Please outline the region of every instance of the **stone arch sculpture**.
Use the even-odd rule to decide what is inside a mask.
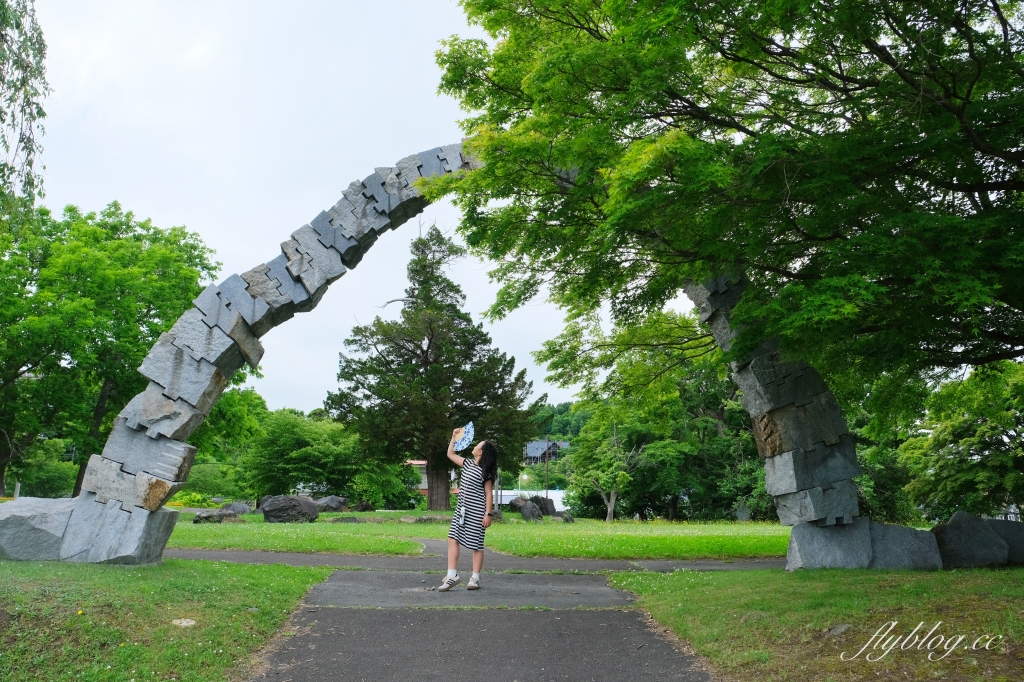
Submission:
[[[118,415],[102,453],[91,456],[79,498],[63,500],[24,499],[0,505],[0,558],[104,563],[145,563],[159,560],[178,515],[162,506],[186,481],[196,450],[185,442],[205,418],[233,375],[245,362],[256,367],[264,354],[259,338],[297,313],[313,310],[329,286],[357,265],[379,236],[421,212],[428,204],[415,184],[416,180],[474,168],[478,165],[455,144],[412,155],[350,184],[336,204],[293,232],[274,259],[206,288],[169,331],[161,336],[138,370],[150,383]],[[785,362],[766,345],[732,370],[753,423],[758,448],[765,461],[768,492],[774,496],[782,524],[795,526],[789,549],[789,567],[942,567],[933,535],[911,529],[872,523],[860,516],[853,478],[860,474],[853,441],[838,403],[817,372],[804,362]],[[723,276],[685,288],[721,347],[729,350],[734,334],[728,315],[746,287],[742,277]]]

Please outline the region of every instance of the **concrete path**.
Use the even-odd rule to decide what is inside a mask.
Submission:
[[[553,680],[620,682],[655,680],[710,682],[710,676],[695,658],[683,652],[671,635],[636,607],[634,595],[610,588],[602,571],[636,571],[784,569],[785,559],[733,561],[625,561],[518,557],[487,550],[480,591],[465,590],[471,553],[465,551],[459,561],[463,583],[445,594],[437,591],[446,567],[447,542],[420,538],[425,553],[413,557],[336,555],[216,550],[166,550],[165,558],[220,560],[245,563],[281,563],[304,566],[321,565],[370,570],[339,570],[311,590],[285,630],[264,653],[264,669],[252,681],[307,682],[330,680],[388,681],[411,679],[444,682],[467,682],[491,678],[505,682],[539,682]]]

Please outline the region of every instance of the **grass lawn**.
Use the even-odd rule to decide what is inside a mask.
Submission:
[[[487,532],[487,545],[499,551],[521,556],[615,559],[723,559],[785,556],[791,529],[775,524],[743,523],[685,523],[620,521],[610,524],[601,521],[582,519],[573,524],[554,523],[506,524],[493,525]]]
[[[727,523],[696,524],[657,522],[618,522],[610,524],[585,518],[572,524],[550,522],[493,524],[487,533],[487,546],[499,551],[521,556],[621,559],[719,559],[785,556],[790,529],[777,524]],[[190,515],[182,515],[168,546],[176,548],[225,549],[398,555],[419,553],[421,546],[407,538],[445,539],[449,526],[439,523],[411,524],[398,522],[348,524],[320,522],[309,524],[264,524],[260,515],[245,516],[245,524],[192,524]]]
[[[670,574],[624,573],[611,576],[612,585],[638,593],[642,606],[707,658],[721,680],[846,682],[856,680],[977,680],[1014,681],[1024,679],[1024,568],[990,570],[985,569],[926,572],[837,571],[674,573]],[[896,648],[874,663],[864,660],[867,652],[879,657],[883,649],[868,649],[852,660],[843,661],[840,655],[854,656],[880,628],[890,621],[898,621],[888,636],[909,635],[918,623],[925,622],[923,634],[942,622],[928,640],[933,644],[933,659],[946,654],[944,648],[952,637],[952,651],[942,660],[928,661],[928,650],[917,650],[912,640],[906,651]],[[980,640],[981,650],[966,649],[983,635],[1002,636],[985,649],[988,639]],[[843,623],[852,627],[840,636],[825,636],[826,631]],[[940,646],[933,638],[938,635],[947,638]]]
[[[192,524],[191,515],[181,515],[167,546],[171,548],[257,550],[310,553],[325,552],[343,554],[409,555],[421,553],[422,546],[406,537],[431,537],[421,530],[433,524],[337,524],[333,523],[273,524],[264,523],[261,515],[245,515],[246,523]],[[418,528],[422,532],[401,534],[402,529]]]
[[[162,564],[136,567],[40,562],[0,562],[0,679],[5,682],[79,680],[87,682],[163,680],[195,681],[244,679],[255,651],[266,645],[312,585],[327,578],[333,568],[300,568],[277,565],[238,565],[219,562],[166,560]],[[170,621],[183,618],[195,620],[195,626],[181,629]]]

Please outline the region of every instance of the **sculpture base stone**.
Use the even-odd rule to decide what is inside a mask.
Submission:
[[[943,566],[935,536],[930,532],[903,526],[871,522],[870,527],[872,557],[868,567],[878,569],[939,570]]]
[[[1008,544],[1008,554],[1007,559],[1008,563],[1020,564],[1024,564],[1024,523],[1017,521],[1013,521],[994,519],[986,519],[985,523]]]
[[[800,523],[793,526],[788,548],[786,570],[791,571],[801,568],[811,569],[824,568],[867,568],[872,558],[870,523],[866,517],[856,517],[851,524],[823,527],[810,523]]]
[[[944,568],[968,568],[1007,564],[1009,549],[1008,545],[992,527],[983,520],[971,513],[958,510],[946,524],[938,524],[930,530],[936,537]]]
[[[159,560],[177,521],[178,512],[164,508],[151,512],[137,507],[130,513],[123,510],[119,502],[111,500],[105,504],[97,502],[94,493],[83,493],[79,498],[70,519],[60,551],[60,560],[74,562],[125,564],[138,564],[151,563]]]
[[[76,503],[75,499],[50,499],[24,497],[0,505],[0,559],[27,561],[40,560],[59,560],[61,543]]]

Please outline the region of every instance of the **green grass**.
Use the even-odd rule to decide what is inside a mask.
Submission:
[[[600,521],[582,519],[573,524],[547,522],[540,524],[494,524],[487,532],[487,545],[499,551],[521,556],[589,558],[602,559],[726,559],[776,557],[785,556],[790,529],[776,524],[734,523],[719,523],[617,522],[610,524]]]
[[[617,522],[612,524],[584,519],[572,524],[551,522],[493,524],[487,533],[487,546],[498,551],[520,556],[620,559],[729,559],[785,556],[790,529],[777,524],[729,523],[696,524],[656,522]],[[319,521],[312,524],[264,524],[260,515],[245,516],[245,524],[192,524],[189,515],[182,515],[168,546],[176,548],[225,549],[396,555],[420,553],[420,546],[408,538],[446,539],[448,530],[447,524],[409,524],[400,522],[340,524]]]
[[[638,593],[640,605],[709,660],[719,679],[767,682],[817,680],[837,682],[868,679],[891,680],[1021,680],[1024,673],[1024,568],[996,570],[964,570],[931,572],[833,571],[762,572],[678,572],[670,574],[622,573],[611,576],[611,585]],[[928,661],[926,650],[894,650],[879,662],[866,662],[863,655],[851,661],[842,661],[840,654],[855,655],[881,626],[892,620],[899,622],[891,635],[906,635],[922,620],[929,630],[939,620],[942,624],[936,635],[966,635],[968,646],[980,635],[1003,635],[1003,640],[990,651],[955,650],[943,661]],[[824,633],[837,624],[850,624],[852,629],[837,637],[826,637]]]
[[[310,553],[324,552],[354,555],[413,555],[421,553],[422,545],[392,532],[401,528],[426,527],[431,524],[336,524],[332,523],[274,524],[263,523],[261,515],[244,516],[247,523],[193,524],[187,515],[181,515],[167,546],[171,548],[257,550]],[[410,535],[420,538],[423,533]]]
[[[220,562],[165,560],[163,564],[135,567],[40,562],[26,563],[0,561],[0,681],[15,682],[34,680],[95,682],[174,679],[182,681],[244,679],[250,671],[253,653],[266,645],[312,585],[325,579],[333,569],[266,565],[239,565]],[[172,619],[191,618],[197,625],[186,629],[171,624]]]

